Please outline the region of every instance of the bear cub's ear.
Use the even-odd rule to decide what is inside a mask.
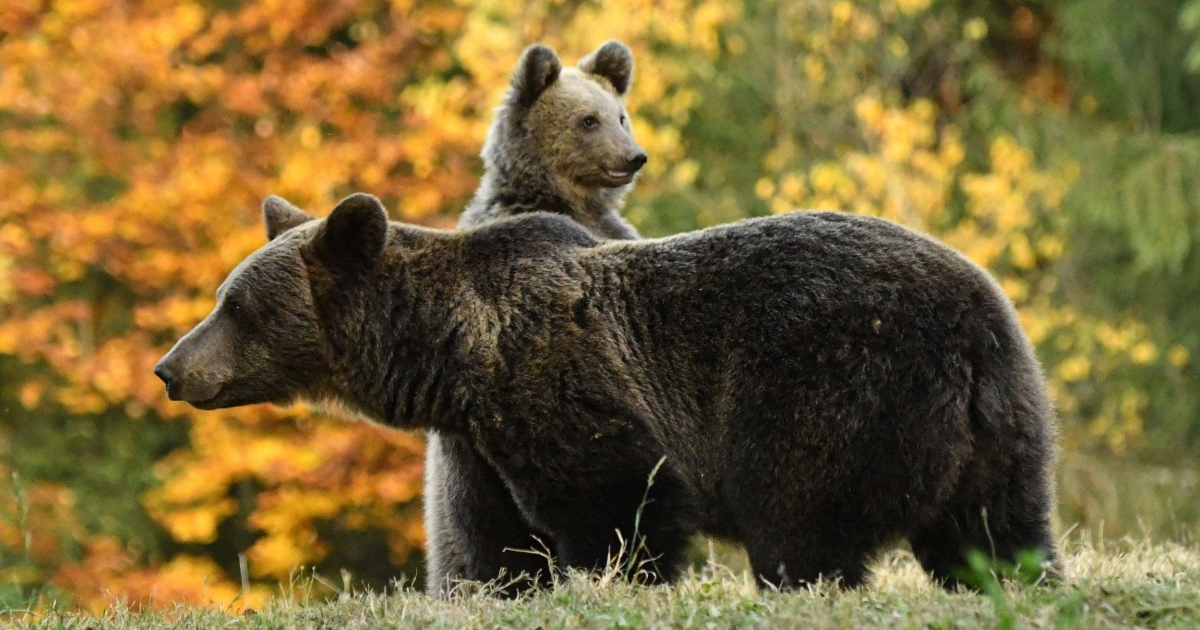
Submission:
[[[554,50],[542,44],[534,44],[525,49],[510,80],[510,84],[516,97],[517,104],[528,107],[533,104],[541,94],[557,80],[562,70],[561,61]]]
[[[316,243],[329,266],[358,271],[370,269],[380,259],[387,240],[388,218],[385,209],[379,199],[370,194],[356,193],[344,198],[328,216],[316,237]]]
[[[624,96],[632,83],[633,67],[633,56],[631,50],[623,43],[617,40],[609,40],[579,62],[578,66],[580,70],[586,73],[602,76],[609,80],[618,95]]]
[[[278,235],[301,224],[314,219],[314,218],[282,198],[271,194],[262,202],[262,212],[268,241],[274,240]]]

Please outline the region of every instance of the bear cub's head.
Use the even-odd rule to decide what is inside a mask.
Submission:
[[[633,58],[630,49],[620,41],[610,40],[581,60],[576,68],[564,68],[555,50],[536,43],[525,50],[510,80],[510,89],[490,131],[482,153],[487,168],[507,171],[504,176],[532,181],[548,181],[568,197],[587,196],[589,191],[629,186],[647,160],[646,152],[635,142],[624,100],[632,82]]]
[[[262,206],[269,242],[237,265],[218,289],[215,309],[165,355],[155,367],[155,374],[165,382],[169,399],[187,402],[203,410],[269,402],[283,404],[299,399],[322,401],[335,394],[331,379],[337,331],[329,330],[332,321],[356,321],[354,293],[380,261],[388,238],[387,214],[377,198],[357,193],[343,200],[325,220],[317,220],[277,196],[267,197]],[[340,317],[330,317],[332,307]]]

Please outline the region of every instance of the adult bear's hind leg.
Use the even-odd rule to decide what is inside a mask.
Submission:
[[[959,512],[956,516],[947,516],[919,530],[909,538],[914,554],[923,567],[936,582],[951,590],[963,583],[963,573],[968,567],[968,552],[974,550],[1010,565],[1018,564],[1022,551],[1037,551],[1048,564],[1045,570],[1048,577],[1057,576],[1057,559],[1049,523],[1035,520],[993,521],[981,505],[972,510]]]
[[[966,486],[950,501],[942,515],[917,530],[910,538],[914,554],[932,578],[951,590],[961,583],[962,572],[967,566],[967,554],[973,549],[1010,565],[1018,564],[1022,552],[1033,551],[1040,553],[1045,563],[1046,575],[1052,578],[1058,576],[1058,561],[1050,520],[1052,496],[1044,479],[1041,464],[1035,459],[1029,466],[1013,466],[1008,475],[970,475],[964,479]]]

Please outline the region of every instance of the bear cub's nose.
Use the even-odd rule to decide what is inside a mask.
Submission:
[[[644,151],[639,153],[628,159],[627,165],[629,170],[632,172],[636,172],[644,166],[648,159],[647,155]]]

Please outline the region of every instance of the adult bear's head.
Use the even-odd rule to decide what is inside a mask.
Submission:
[[[206,410],[267,402],[283,404],[299,399],[322,400],[332,393],[337,365],[332,364],[338,331],[331,330],[332,312],[338,312],[337,324],[364,320],[351,312],[359,307],[351,291],[332,301],[329,295],[347,287],[360,287],[364,296],[368,291],[363,281],[380,262],[388,236],[387,215],[379,200],[367,194],[354,194],[341,201],[327,218],[319,221],[274,195],[264,200],[263,211],[269,242],[239,264],[218,289],[216,308],[161,359],[154,371],[166,384],[168,397]]]
[[[546,181],[569,196],[605,188],[621,188],[629,186],[647,159],[646,153],[634,140],[624,98],[632,83],[633,58],[628,46],[612,39],[581,60],[576,68],[564,68],[555,50],[540,44],[532,45],[525,50],[510,79],[510,88],[490,130],[482,155],[488,169],[500,169],[507,176]]]

